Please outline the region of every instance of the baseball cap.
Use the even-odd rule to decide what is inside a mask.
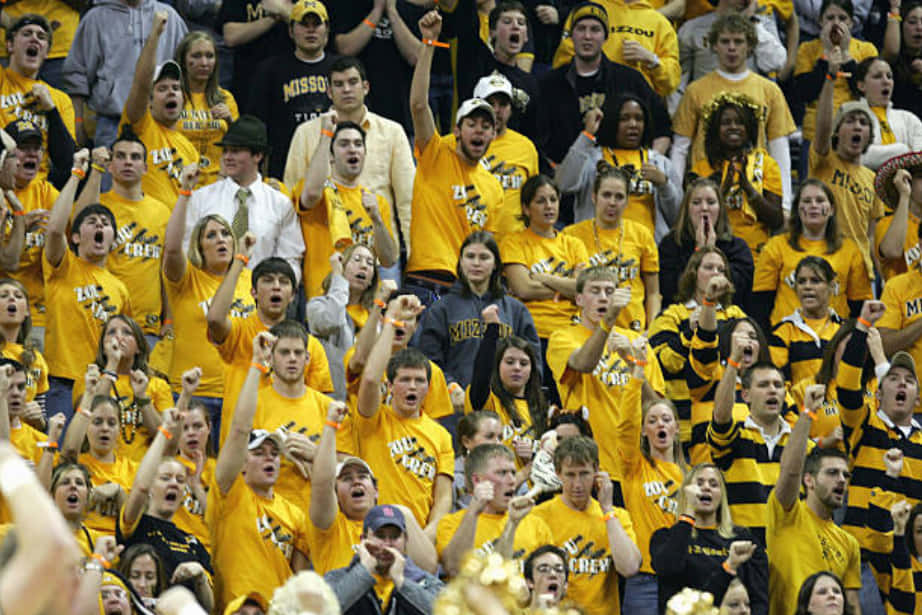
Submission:
[[[154,73],[153,83],[155,84],[164,78],[182,79],[182,72],[179,64],[173,60],[167,60],[159,65],[156,69]]]
[[[406,524],[405,519],[401,511],[393,505],[379,505],[369,510],[365,517],[363,527],[365,531],[370,531],[374,532],[383,527],[391,524],[406,533]]]
[[[512,99],[513,95],[513,87],[509,79],[499,73],[493,73],[493,74],[483,77],[478,81],[474,89],[474,98],[486,100],[492,95],[498,93],[502,93]]]
[[[336,467],[335,475],[338,479],[343,470],[347,467],[353,465],[358,466],[368,471],[373,480],[375,479],[374,473],[368,464],[361,458],[353,456],[348,456],[338,463]]]
[[[272,432],[262,429],[255,429],[250,432],[248,446],[248,450],[254,450],[258,448],[267,440],[274,442],[280,449],[283,444],[283,438],[276,432],[272,431]]]
[[[916,378],[916,366],[913,358],[907,351],[898,351],[890,358],[890,366],[887,372],[888,375],[893,369],[898,367],[906,369]]]
[[[21,119],[17,119],[8,124],[4,129],[16,142],[18,146],[30,139],[35,139],[42,140],[42,133],[36,124],[29,120]]]
[[[478,111],[482,111],[487,113],[491,120],[495,122],[495,114],[492,105],[482,98],[475,97],[465,100],[460,106],[456,114],[456,125],[461,123],[462,120]]]
[[[256,604],[265,612],[268,610],[268,604],[264,597],[259,592],[251,592],[247,594],[238,596],[228,603],[223,613],[225,615],[232,615],[238,611],[248,602],[252,602]]]
[[[300,22],[308,15],[312,14],[318,16],[322,22],[328,22],[329,20],[327,11],[325,6],[317,0],[300,0],[294,4],[291,12],[289,21],[295,23]]]
[[[570,29],[571,31],[579,20],[587,18],[592,18],[600,21],[604,28],[607,36],[609,29],[608,15],[606,9],[599,4],[592,2],[584,2],[573,9],[570,14]]]

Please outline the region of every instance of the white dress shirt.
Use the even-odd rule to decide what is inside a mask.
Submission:
[[[238,206],[236,196],[241,187],[251,190],[247,198],[248,212],[248,229],[258,238],[249,263],[250,270],[267,257],[280,257],[289,262],[295,273],[296,279],[300,280],[302,268],[301,263],[305,248],[298,220],[292,204],[286,196],[262,181],[262,177],[257,173],[257,178],[248,186],[241,186],[228,177],[193,192],[187,207],[187,218],[182,250],[187,253],[193,227],[204,217],[213,214],[221,215],[230,225]]]

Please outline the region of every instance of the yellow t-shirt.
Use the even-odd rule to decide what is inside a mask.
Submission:
[[[777,323],[801,305],[794,290],[796,265],[804,258],[811,255],[823,258],[831,265],[837,275],[829,305],[842,317],[847,317],[849,313],[848,300],[857,301],[872,298],[870,282],[864,260],[854,241],[844,238],[841,246],[835,253],[827,254],[826,240],[810,240],[800,237],[798,244],[803,251],[796,251],[790,246],[787,234],[772,237],[766,244],[756,261],[752,292],[775,291],[775,301],[771,316],[772,325]]]
[[[356,411],[351,414],[347,427],[352,440],[339,447],[341,452],[357,456],[365,460],[373,470],[378,481],[378,501],[403,505],[410,509],[421,526],[426,526],[434,500],[434,494],[437,476],[443,475],[453,479],[454,469],[454,455],[450,433],[437,422],[424,414],[418,417],[406,418],[399,417],[391,407],[382,404],[372,418],[366,418]]]
[[[625,397],[631,369],[616,353],[612,354],[605,350],[596,367],[591,373],[580,373],[569,368],[568,361],[572,353],[581,347],[594,332],[580,323],[574,323],[555,332],[549,339],[546,355],[546,360],[554,375],[564,408],[574,411],[583,406],[589,409],[589,422],[594,434],[616,434],[617,418],[616,410],[624,412]],[[599,444],[600,466],[603,471],[614,473],[618,463],[616,447],[611,440],[597,435]],[[653,389],[662,395],[665,389],[663,375],[658,361],[649,361],[644,371],[647,379]],[[617,331],[632,340],[638,337],[639,333],[616,327]],[[640,412],[639,400],[633,411]]]
[[[627,386],[623,407],[629,411],[617,412],[617,428],[613,435],[617,452],[616,473],[611,477],[620,482],[626,509],[635,523],[636,541],[642,555],[640,572],[655,574],[651,564],[651,556],[649,550],[650,538],[656,530],[674,525],[677,507],[676,496],[684,478],[682,469],[678,464],[659,461],[651,462],[641,453],[640,442],[642,429],[641,412],[629,410],[640,407],[642,383],[634,378]]]
[[[794,76],[813,71],[817,62],[824,54],[822,42],[818,39],[800,43],[797,54],[794,72]],[[851,38],[848,52],[850,57],[859,63],[866,58],[878,56],[878,52],[875,46],[869,42]],[[816,125],[817,99],[808,103],[803,121],[803,138],[812,141],[815,134]],[[838,109],[840,105],[854,98],[849,87],[847,79],[837,79],[834,85],[833,96],[833,108]]]
[[[212,564],[217,574],[215,586],[216,612],[222,612],[227,603],[238,596],[255,592],[268,597],[292,575],[291,560],[295,550],[308,554],[309,546],[306,533],[309,521],[302,512],[277,493],[270,499],[259,497],[246,484],[239,474],[227,493],[223,494],[215,483],[209,487],[206,520],[211,531],[213,551]]]
[[[311,553],[311,558],[314,569],[317,573],[323,575],[330,571],[348,566],[354,555],[353,547],[360,542],[363,528],[363,520],[351,520],[338,510],[333,524],[325,530],[320,529],[311,522],[308,531]]]
[[[730,193],[725,199],[729,221],[734,235],[745,240],[755,258],[762,248],[771,236],[771,230],[763,223],[758,220],[756,212],[739,183],[734,183],[730,189]],[[757,148],[747,155],[746,174],[754,189],[762,194],[769,192],[782,197],[782,184],[780,168],[775,160],[762,148]],[[691,172],[702,177],[710,177],[715,171],[706,158],[694,164]],[[730,166],[728,161],[724,161],[721,172],[721,178],[725,177]]]
[[[154,120],[148,108],[138,121],[130,125],[147,148],[147,170],[142,179],[142,189],[145,194],[165,204],[172,210],[178,197],[180,186],[180,175],[184,165],[199,162],[199,153],[193,144],[176,128],[169,128]],[[120,122],[119,129],[128,122],[123,112]]]
[[[124,284],[109,271],[78,257],[74,252],[67,248],[57,268],[52,265],[43,254],[42,264],[45,283],[45,295],[48,308],[45,351],[52,376],[77,380],[82,380],[87,365],[96,357],[99,337],[107,320],[112,316],[122,314],[133,315],[128,291]]]
[[[183,492],[183,502],[172,518],[173,523],[181,530],[196,537],[202,544],[211,555],[211,535],[205,517],[206,506],[201,503],[194,497],[187,482]],[[202,486],[207,494],[213,484],[214,469],[217,461],[212,457],[207,457],[205,463],[201,477]],[[177,455],[175,459],[184,465],[191,472],[195,472],[195,464],[181,455]]]
[[[290,432],[298,432],[309,438],[313,443],[318,443],[324,426],[328,406],[332,399],[326,395],[309,388],[298,398],[288,398],[281,395],[273,388],[271,379],[263,381],[258,393],[256,413],[253,422],[253,429],[264,429],[271,432],[283,427]],[[305,515],[309,515],[310,499],[310,482],[303,477],[289,460],[283,457],[278,480],[275,485],[275,491],[301,510]]]
[[[362,194],[365,188],[361,186],[347,187],[329,178],[323,191],[323,198],[310,211],[297,207],[306,250],[303,268],[303,276],[307,298],[323,295],[322,282],[330,272],[330,257],[334,250],[341,251],[353,242],[375,248],[373,224],[362,203]],[[393,240],[397,241],[392,222],[389,203],[380,195],[376,197],[381,217]],[[294,193],[296,202],[300,203],[300,196],[303,186],[303,179],[296,187]]]
[[[524,564],[524,559],[535,549],[546,544],[554,544],[554,537],[545,520],[529,513],[520,523],[514,536],[512,559],[519,560]],[[483,512],[477,516],[476,531],[472,547],[479,556],[486,556],[494,551],[495,542],[501,535],[508,520],[508,513],[494,514]],[[450,543],[467,511],[460,510],[442,517],[437,525],[435,546],[440,560],[445,549]]]
[[[656,215],[655,210],[655,189],[652,182],[643,178],[641,171],[643,165],[649,161],[649,154],[647,150],[641,149],[626,150],[603,147],[602,152],[604,159],[614,166],[620,167],[627,172],[630,168],[631,183],[628,204],[623,213],[623,219],[640,223],[649,230],[651,234],[655,232]]]
[[[45,242],[45,224],[36,224],[26,231],[24,248],[20,256],[19,268],[6,274],[22,283],[28,293],[30,312],[33,326],[41,327],[45,326],[46,310],[42,269],[42,253]],[[59,192],[49,181],[35,178],[24,188],[14,192],[22,204],[25,213],[40,209],[51,210]],[[11,221],[7,230],[11,229]]]
[[[641,72],[659,96],[665,96],[673,92],[679,84],[682,69],[679,64],[678,41],[675,29],[670,21],[645,0],[626,2],[622,0],[600,0],[600,4],[607,10],[609,31],[602,48],[604,55],[613,62],[627,65]],[[627,63],[623,56],[623,43],[627,40],[633,40],[658,56],[660,63],[650,70],[643,62]],[[574,55],[574,46],[570,35],[572,15],[565,22],[561,41],[553,59],[553,66],[557,68],[571,61]]]
[[[78,456],[78,462],[86,466],[90,470],[92,486],[96,487],[111,482],[120,485],[127,494],[130,490],[137,470],[137,464],[126,457],[116,455],[115,461],[111,463],[99,461],[89,453],[84,453]],[[115,535],[116,516],[104,516],[94,511],[88,511],[84,523],[90,529],[104,534]]]
[[[874,264],[871,258],[869,233],[870,223],[882,217],[885,212],[884,205],[876,194],[874,187],[875,172],[866,167],[842,160],[832,148],[826,155],[820,155],[811,147],[809,154],[809,176],[823,181],[834,195],[839,223],[839,229],[843,236],[851,239],[855,242],[864,259],[870,279],[874,278]]]
[[[785,511],[777,499],[774,489],[768,499],[768,523],[766,531],[766,539],[770,573],[769,586],[770,614],[775,615],[787,615],[796,611],[798,591],[804,580],[815,572],[824,570],[833,572],[841,581],[846,590],[861,588],[861,565],[859,544],[853,536],[830,520],[821,519],[801,500],[796,500],[790,511]]]
[[[26,401],[33,401],[37,395],[45,393],[49,390],[48,373],[48,366],[46,361],[42,354],[36,349],[32,349],[33,358],[29,367],[26,371]],[[24,347],[20,344],[11,342],[4,344],[0,350],[0,356],[18,361],[25,364],[22,357],[24,353]]]
[[[436,419],[451,415],[454,411],[450,398],[447,381],[441,368],[435,362],[429,361],[431,373],[428,392],[422,404],[422,413],[431,418]],[[349,371],[349,363],[355,352],[354,346],[346,352],[343,359],[346,373],[347,403],[351,408],[356,408],[361,373],[354,373]],[[386,383],[386,376],[382,376],[382,384]]]
[[[257,310],[244,318],[232,318],[231,330],[223,343],[216,346],[222,362],[224,400],[222,411],[220,442],[223,445],[228,433],[239,394],[251,364],[253,340],[258,333],[270,330],[262,323]],[[317,338],[311,334],[308,340],[307,351],[310,357],[310,361],[305,372],[305,384],[316,391],[333,392],[333,387],[325,351]]]
[[[186,97],[177,128],[197,150],[200,156],[199,165],[200,176],[199,187],[211,184],[219,178],[221,156],[223,149],[215,144],[222,140],[228,128],[228,121],[214,118],[204,92],[197,93],[193,92]],[[232,94],[223,88],[218,88],[231,115],[233,122],[239,118],[238,106]],[[174,203],[169,203],[171,209]]]
[[[181,374],[195,366],[202,367],[202,376],[196,396],[221,397],[223,393],[223,366],[217,349],[208,340],[206,315],[223,277],[211,274],[204,270],[187,263],[183,278],[175,283],[164,277],[164,284],[173,315],[175,344],[169,374],[169,378],[176,393],[181,392]],[[233,318],[245,318],[255,311],[256,307],[251,292],[251,271],[244,267],[238,280],[230,313]]]
[[[922,248],[919,247],[918,234],[920,219],[909,212],[906,234],[903,245],[903,259],[886,259],[880,256],[880,246],[893,220],[893,214],[887,215],[879,220],[875,228],[875,248],[879,257],[881,273],[885,281],[907,271],[919,262],[922,255]]]
[[[817,420],[812,421],[810,434],[810,438],[815,440],[829,435],[837,427],[842,425],[836,390],[835,378],[825,385],[827,393],[822,406],[817,412]],[[816,383],[815,377],[810,377],[802,380],[790,388],[791,397],[798,408],[803,407],[806,388],[811,385]],[[865,390],[865,401],[872,404],[872,407],[876,408],[877,378],[870,378],[867,383]],[[846,453],[844,443],[840,443],[838,448]]]
[[[535,434],[527,400],[522,398],[515,398],[515,408],[521,421],[517,427],[498,397],[491,391],[482,408],[474,409],[470,399],[470,385],[466,389],[464,413],[469,414],[477,410],[487,410],[495,412],[500,418],[503,430],[501,436],[501,443],[514,450],[513,440],[518,439],[526,439],[535,440],[543,434]]]
[[[121,410],[119,440],[116,453],[135,462],[140,463],[147,451],[153,436],[144,425],[140,410],[134,407],[134,397],[129,374],[119,374],[118,379],[109,394],[117,400]],[[166,381],[158,377],[150,377],[145,395],[150,398],[158,414],[162,414],[164,410],[175,407],[170,388]],[[81,378],[75,381],[73,389],[73,407],[77,408],[85,390],[85,381]]]
[[[43,157],[41,167],[38,175],[34,181],[44,179],[47,175],[50,165],[47,134],[48,124],[44,113],[32,108],[27,107],[25,97],[30,92],[35,84],[42,84],[46,86],[65,126],[71,136],[75,138],[75,117],[73,105],[68,95],[62,91],[52,87],[43,81],[29,78],[19,74],[7,67],[2,67],[0,71],[0,126],[6,126],[16,119],[30,120],[38,126],[42,133]]]
[[[146,334],[159,335],[161,326],[162,298],[162,287],[160,270],[165,232],[171,209],[165,204],[149,196],[145,196],[139,201],[131,201],[122,197],[113,190],[100,195],[100,202],[111,210],[116,220],[116,234],[112,252],[107,260],[107,269],[124,283],[131,295],[134,318]]]
[[[502,206],[497,209],[495,223],[491,223],[496,241],[501,242],[507,236],[525,228],[519,217],[521,213],[521,188],[530,177],[537,175],[539,171],[537,150],[529,138],[509,128],[502,135],[495,138],[491,143],[485,155],[480,162],[501,184],[504,197]],[[456,140],[453,134],[445,138],[453,149],[456,145]]]
[[[789,135],[796,130],[786,99],[778,86],[773,82],[754,73],[750,73],[739,81],[730,81],[714,71],[692,82],[688,87],[673,118],[673,129],[675,133],[693,139],[688,162],[690,168],[700,160],[706,159],[704,147],[705,133],[703,110],[711,100],[723,92],[734,92],[744,94],[759,106],[758,120],[759,130],[756,141],[758,147],[766,148],[768,141]],[[678,169],[681,174],[685,169]]]
[[[494,230],[496,211],[502,207],[504,200],[502,185],[482,164],[470,165],[462,161],[447,137],[441,137],[435,134],[422,151],[417,151],[417,167],[413,190],[413,218],[411,226],[411,242],[413,246],[406,269],[408,272],[425,271],[438,271],[454,275],[462,241],[474,230]]]
[[[618,275],[618,286],[631,288],[631,301],[619,314],[616,322],[618,326],[636,331],[645,331],[647,327],[645,305],[646,293],[643,274],[659,274],[659,259],[658,252],[652,231],[642,224],[624,218],[618,229],[602,229],[591,219],[568,226],[562,231],[562,235],[578,238],[590,255],[588,261],[589,266],[606,266],[614,269]]]
[[[43,453],[43,449],[38,447],[37,444],[48,440],[47,435],[29,425],[21,421],[19,427],[10,427],[10,437],[9,442],[14,447],[21,457],[37,465]]]
[[[551,530],[554,544],[568,552],[569,558],[569,573],[567,598],[580,606],[587,615],[609,615],[620,612],[619,577],[613,565],[606,525],[601,519],[603,513],[597,500],[591,500],[586,509],[581,511],[570,508],[558,496],[536,507],[529,515],[542,519]],[[636,544],[637,540],[629,514],[625,509],[615,507],[614,511],[629,538]]]
[[[47,56],[48,60],[66,57],[70,49],[80,18],[79,12],[61,0],[24,0],[3,8],[5,13],[13,23],[24,14],[32,13],[42,15],[47,19],[53,30],[53,40]],[[0,57],[8,57],[6,36],[6,32],[4,29],[0,35]]]
[[[908,272],[897,276],[888,281],[884,288],[881,300],[886,306],[884,314],[876,324],[877,328],[888,328],[897,331],[903,330],[922,317],[922,275],[916,268]],[[906,349],[911,355],[918,366],[922,360],[922,337],[917,337],[911,346]]]
[[[542,237],[527,228],[506,237],[501,246],[501,253],[505,266],[515,264],[522,265],[531,273],[543,273],[570,278],[575,277],[578,266],[587,264],[589,260],[587,249],[581,241],[574,237],[559,233],[553,238]],[[556,330],[569,324],[577,313],[577,309],[573,301],[565,297],[550,299],[523,301],[534,319],[536,329],[540,338],[546,339]]]

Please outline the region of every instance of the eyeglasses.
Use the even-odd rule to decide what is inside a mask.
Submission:
[[[543,574],[548,574],[552,572],[558,574],[565,574],[565,567],[562,565],[541,564],[536,567],[536,572]]]
[[[104,588],[100,590],[100,595],[102,600],[104,601],[110,598],[110,597],[118,599],[123,600],[127,598],[127,593],[123,589],[115,587],[117,588]]]

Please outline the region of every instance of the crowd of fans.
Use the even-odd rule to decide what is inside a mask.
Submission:
[[[0,7],[4,39],[0,99],[0,614],[165,615],[547,613],[688,615],[709,600],[727,615],[909,615],[922,611],[922,427],[917,367],[922,345],[922,0],[180,0],[9,0]],[[485,590],[500,583],[511,598]]]

